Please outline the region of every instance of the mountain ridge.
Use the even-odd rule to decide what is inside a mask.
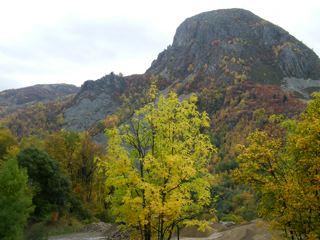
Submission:
[[[0,92],[0,117],[18,109],[38,103],[46,103],[50,101],[54,101],[60,98],[63,98],[69,95],[76,94],[80,89],[74,85],[62,83],[63,84],[38,84],[31,86],[21,88],[4,90]]]
[[[63,123],[58,126],[71,130],[80,131],[91,129],[96,129],[107,116],[117,113],[120,108],[125,108],[129,104],[136,108],[140,106],[139,102],[148,88],[151,81],[156,79],[159,89],[164,93],[174,89],[179,95],[187,95],[192,92],[197,94],[199,99],[199,108],[208,112],[211,118],[214,132],[218,123],[226,126],[224,132],[231,131],[244,117],[251,121],[254,111],[264,106],[267,110],[265,114],[280,113],[292,115],[301,111],[304,103],[300,103],[299,98],[309,98],[311,92],[320,89],[320,60],[314,52],[283,29],[255,15],[248,10],[238,9],[221,9],[202,13],[186,19],[177,29],[172,45],[158,55],[144,74],[133,75],[124,77],[112,73],[94,81],[86,81],[68,103],[59,108],[58,115],[63,115]],[[100,135],[103,131],[103,125],[93,132]],[[225,109],[229,109],[229,117],[222,114]]]

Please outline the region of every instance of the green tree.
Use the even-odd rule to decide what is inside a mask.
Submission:
[[[57,162],[49,156],[46,152],[33,148],[28,148],[21,151],[18,156],[18,161],[20,166],[26,168],[28,173],[29,178],[29,182],[35,192],[35,194],[33,198],[33,202],[35,206],[35,216],[40,218],[51,211],[62,210],[68,201],[70,189],[70,183],[68,179],[61,171]]]
[[[32,195],[30,190],[28,187],[28,178],[27,173],[23,170],[19,169],[17,161],[14,159],[8,159],[0,168],[0,235],[0,239],[7,240],[17,240],[22,238],[23,231],[30,213],[33,211],[32,202]]]
[[[296,120],[288,120],[283,122],[280,127],[286,131],[285,137],[272,135],[262,131],[257,131],[250,135],[248,146],[242,146],[242,152],[238,159],[240,164],[236,174],[237,178],[251,186],[260,194],[260,214],[267,219],[271,221],[278,227],[284,230],[286,236],[291,239],[318,239],[320,235],[320,168],[320,93],[316,93],[312,101],[310,101],[304,113]]]
[[[205,211],[209,211],[206,207],[210,205],[210,185],[211,177],[208,171],[208,162],[215,149],[211,144],[208,136],[202,131],[209,126],[209,120],[206,113],[198,113],[196,104],[198,98],[194,95],[180,102],[176,93],[171,92],[167,97],[161,96],[156,100],[136,112],[129,124],[124,125],[118,129],[114,128],[107,131],[109,139],[106,158],[100,161],[100,166],[106,175],[106,186],[109,192],[108,198],[111,204],[111,209],[118,222],[125,223],[127,227],[137,230],[135,233],[140,235],[140,239],[170,239],[175,228],[184,224],[205,226],[205,221],[198,220]],[[155,94],[151,92],[150,97],[155,100]]]

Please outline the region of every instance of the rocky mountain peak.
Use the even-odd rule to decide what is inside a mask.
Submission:
[[[240,36],[244,37],[249,38],[251,37],[251,31],[243,31],[248,29],[252,25],[262,20],[261,18],[255,15],[248,10],[238,9],[221,9],[202,13],[192,17],[188,18],[177,28],[176,33],[174,37],[173,46],[177,47],[182,46],[188,46],[192,41],[196,41],[200,44],[207,44],[214,40],[212,39],[227,40]]]
[[[279,27],[255,15],[249,11],[241,9],[222,9],[202,13],[187,19],[179,26],[174,37],[173,44],[160,54],[147,71],[146,73],[159,74],[168,78],[177,79],[183,79],[187,77],[191,74],[196,74],[200,72],[208,76],[212,76],[217,82],[229,84],[235,81],[243,81],[247,80],[259,83],[283,84],[284,78],[315,79],[320,79],[320,61],[317,55],[310,49],[286,31]]]

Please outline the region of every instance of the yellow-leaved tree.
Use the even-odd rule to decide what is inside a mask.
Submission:
[[[284,230],[285,236],[290,239],[319,239],[320,235],[320,92],[313,95],[314,99],[310,101],[304,113],[296,120],[291,120],[283,121],[279,127],[285,131],[285,136],[276,136],[263,131],[257,131],[250,135],[248,146],[242,146],[242,152],[239,157],[239,169],[235,171],[235,176],[244,183],[248,184],[254,188],[260,196],[259,206],[261,216],[272,222],[278,227]]]
[[[216,150],[203,130],[209,126],[209,119],[206,113],[199,113],[196,106],[197,98],[194,94],[181,102],[177,95],[172,92],[166,97],[161,95],[156,100],[155,87],[151,87],[150,97],[153,101],[137,111],[128,124],[123,125],[119,128],[114,128],[107,130],[108,139],[107,156],[99,162],[100,168],[106,173],[106,188],[108,193],[107,198],[111,205],[111,210],[117,221],[124,224],[132,230],[136,237],[146,240],[153,239],[170,239],[176,228],[185,224],[204,226],[205,221],[200,218],[204,213],[211,212],[208,207],[211,201],[210,190],[212,177],[208,172],[208,163],[212,155]]]

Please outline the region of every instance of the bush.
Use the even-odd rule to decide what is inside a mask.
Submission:
[[[48,238],[48,232],[47,234],[45,223],[41,222],[39,223],[37,223],[31,226],[29,230],[27,231],[25,239],[28,240],[47,240]]]
[[[92,217],[90,213],[84,206],[82,202],[77,196],[73,195],[72,195],[70,199],[71,209],[70,207],[70,212],[80,219],[82,220],[91,219]]]

